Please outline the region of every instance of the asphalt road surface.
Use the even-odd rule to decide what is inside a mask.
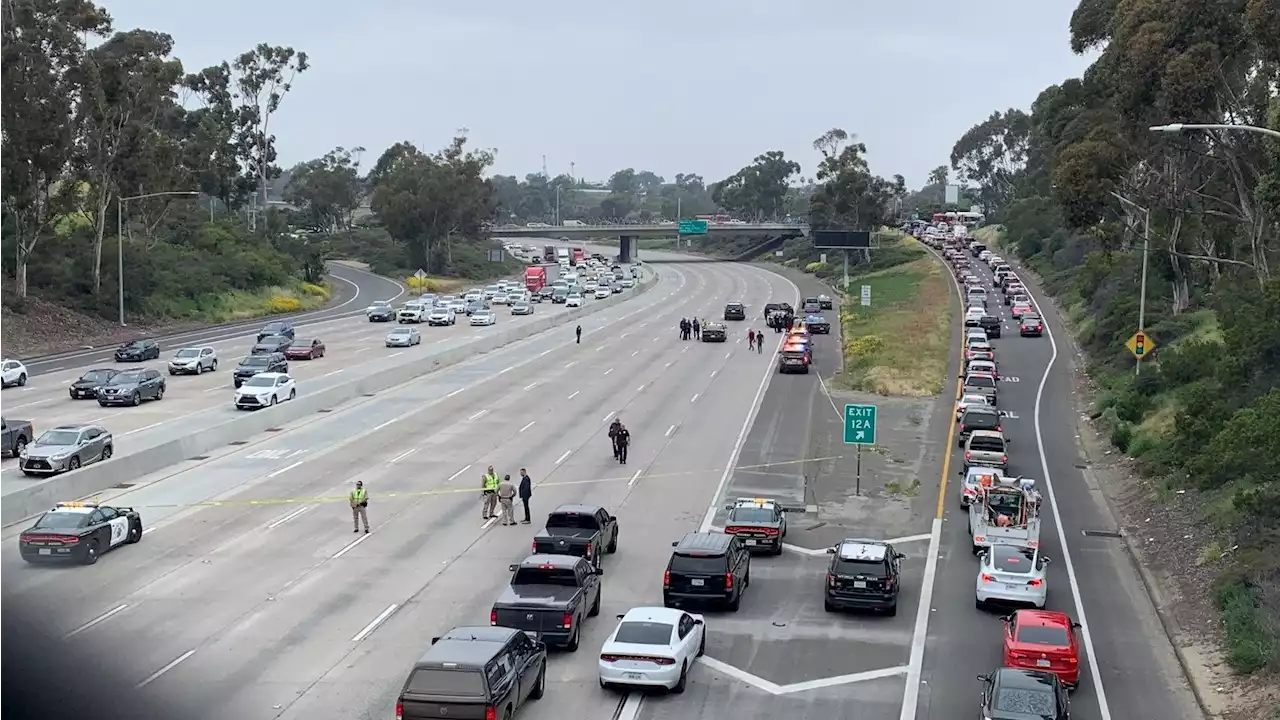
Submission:
[[[1067,332],[1051,306],[1039,304],[1049,330],[1043,338],[1022,338],[997,289],[990,306],[1003,320],[1002,338],[993,341],[1001,375],[999,407],[1010,414],[1004,430],[1010,441],[1010,474],[1035,479],[1043,497],[1040,548],[1050,559],[1048,609],[1066,612],[1082,625],[1082,682],[1072,696],[1072,720],[1188,720],[1202,716],[1121,538],[1084,535],[1089,532],[1118,530],[1097,488],[1089,486],[1074,431],[1076,412],[1072,395],[1073,358],[1066,344]],[[977,565],[967,532],[967,516],[959,505],[962,453],[949,431],[952,452],[939,509],[943,523],[916,717],[943,720],[976,714],[980,687],[975,675],[1000,666],[1002,637],[1001,612],[976,610],[974,603]],[[960,272],[978,274],[990,289],[991,274],[983,263],[974,261],[978,269]],[[1027,272],[1022,274],[1037,301],[1043,297]],[[956,329],[955,346],[960,346],[962,330]]]
[[[698,527],[712,504],[763,382],[774,375],[773,354],[748,352],[744,335],[766,301],[796,301],[794,286],[783,278],[749,266],[711,263],[655,266],[662,282],[649,293],[584,319],[582,344],[574,344],[571,328],[549,331],[317,418],[294,423],[251,444],[158,476],[105,501],[139,507],[150,529],[140,543],[106,555],[94,566],[59,569],[25,566],[10,536],[0,558],[6,601],[39,601],[47,621],[93,658],[132,673],[142,693],[160,699],[182,697],[198,718],[388,718],[408,667],[440,632],[454,625],[484,623],[489,603],[508,579],[507,565],[524,557],[538,524],[503,527],[481,521],[478,485],[485,465],[513,475],[526,466],[536,482],[533,504],[537,519],[562,502],[602,503],[621,518],[620,552],[606,558],[602,615],[587,622],[581,652],[552,656],[546,698],[527,707],[520,718],[611,718],[620,696],[597,687],[595,651],[612,628],[612,617],[634,606],[658,603],[671,541]],[[732,323],[727,343],[681,342],[675,330],[680,316],[716,317],[728,301],[744,301],[754,310],[751,323]],[[761,572],[747,601],[757,613],[786,592],[788,567],[780,562],[777,574]],[[372,534],[353,533],[345,496],[358,478],[369,488]],[[634,436],[630,462],[621,467],[612,458],[605,429],[619,416]],[[749,614],[711,621],[709,647],[726,648],[751,622]],[[693,671],[693,685],[709,682],[710,667]]]
[[[115,435],[115,457],[122,458],[139,448],[148,447],[238,412],[233,406],[234,389],[231,375],[240,359],[248,354],[264,321],[251,326],[161,338],[161,358],[140,363],[115,363],[112,348],[40,365],[41,373],[33,376],[24,387],[4,390],[5,417],[32,421],[36,435],[54,426],[68,424],[101,424]],[[386,348],[383,339],[397,324],[368,322],[363,310],[375,300],[404,300],[406,291],[398,282],[343,265],[334,264],[334,276],[353,289],[346,300],[334,307],[297,321],[297,338],[318,338],[327,345],[322,359],[289,361],[289,372],[298,382],[300,392],[313,391],[345,381],[355,375],[376,373],[378,367],[404,363],[404,356],[423,357],[471,342],[486,335],[566,311],[565,305],[538,304],[533,316],[512,316],[501,306],[495,306],[500,318],[495,326],[470,327],[464,315],[454,327],[419,327],[424,343],[410,348]],[[140,366],[160,370],[167,383],[163,401],[147,401],[136,407],[101,407],[94,400],[70,399],[67,386],[93,367],[132,368]],[[177,348],[208,345],[218,350],[218,370],[200,375],[167,375],[167,362]],[[7,494],[39,482],[44,478],[23,476],[14,457],[0,461],[0,492]]]

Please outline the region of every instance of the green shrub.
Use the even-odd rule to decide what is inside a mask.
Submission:
[[[1222,618],[1226,637],[1227,651],[1226,661],[1237,673],[1250,674],[1268,667],[1276,660],[1276,637],[1262,609],[1258,591],[1253,585],[1241,580],[1229,580],[1219,584],[1214,590],[1213,598]]]

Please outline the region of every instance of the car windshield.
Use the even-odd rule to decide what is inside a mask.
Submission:
[[[406,328],[399,328],[392,331],[390,335],[402,335],[406,336],[411,334],[412,329]]]
[[[381,300],[377,300],[372,303],[372,307],[386,307],[390,305],[389,301]]]
[[[252,387],[272,387],[275,383],[275,379],[271,377],[265,377],[260,375],[249,378],[244,384],[245,386]]]
[[[258,356],[243,359],[240,364],[246,366],[267,366],[271,360],[264,356]]]
[[[583,513],[553,513],[547,519],[545,527],[550,528],[573,529],[585,529],[594,530],[599,528],[599,524],[594,515]]]
[[[261,339],[258,344],[261,345],[274,345],[280,343],[285,339],[279,336],[269,336]]]
[[[283,330],[285,326],[279,323],[270,323],[264,327],[262,332],[267,333],[275,334]]]
[[[42,434],[36,441],[36,445],[65,446],[69,446],[77,443],[79,436],[79,431],[63,430],[50,430]]]
[[[142,374],[139,372],[132,372],[126,371],[116,375],[111,379],[112,384],[134,384],[142,382]]]
[[[116,374],[114,371],[106,370],[94,370],[86,373],[81,377],[81,380],[89,382],[103,382],[108,380]]]
[[[672,557],[670,567],[672,571],[679,573],[708,574],[714,575],[723,574],[726,570],[726,558],[722,555],[718,556],[700,555],[689,555],[677,554]]]
[[[511,585],[549,585],[567,587],[579,587],[576,571],[572,568],[554,568],[520,567],[515,573],[511,581]]]
[[[969,450],[981,452],[999,452],[1003,453],[1005,449],[1005,445],[1002,438],[989,436],[974,436],[970,438],[969,446]]]
[[[969,376],[964,384],[969,387],[982,388],[995,388],[995,382],[993,378],[986,376]]]
[[[292,343],[293,346],[302,347],[306,347],[312,345],[314,341],[310,339],[295,339]]]
[[[145,345],[145,341],[133,341],[122,346],[122,348],[127,349],[142,349]]]
[[[994,710],[1004,713],[1015,713],[1032,717],[1052,718],[1057,716],[1057,710],[1055,698],[1051,691],[1036,689],[1010,688],[1001,688],[997,693],[993,706]]]
[[[730,520],[738,522],[757,523],[765,523],[774,522],[776,518],[773,511],[768,509],[752,507],[742,507],[733,509]]]
[[[669,646],[674,626],[666,623],[634,621],[624,621],[619,625],[615,639],[616,642],[643,645]]]
[[[1024,324],[1037,324],[1040,320],[1040,316],[1032,314],[1028,314],[1024,315],[1022,319]]]
[[[1054,647],[1069,647],[1069,638],[1065,629],[1059,626],[1024,625],[1018,628],[1016,639],[1018,643]]]
[[[403,692],[414,694],[481,698],[485,696],[485,683],[481,672],[474,670],[451,670],[424,668],[418,668],[411,676]]]
[[[176,353],[175,357],[182,358],[191,358],[198,357],[200,352],[198,349],[181,349]]]
[[[992,562],[995,568],[1002,572],[1020,574],[1028,574],[1034,569],[1035,551],[1028,548],[1020,548],[1004,545],[998,545],[993,548]]]
[[[882,578],[887,576],[888,573],[886,564],[883,560],[879,561],[847,560],[838,560],[836,568],[837,573],[844,575],[865,575]]]
[[[50,530],[69,530],[83,527],[87,519],[87,513],[65,512],[50,512],[44,514],[31,529]]]
[[[980,407],[970,407],[965,413],[962,419],[962,423],[967,430],[984,429],[996,429],[1000,424],[1000,419],[998,413],[986,410]],[[984,400],[979,399],[975,404]]]

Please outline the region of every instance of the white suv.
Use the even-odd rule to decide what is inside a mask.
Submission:
[[[418,302],[408,302],[397,312],[397,323],[420,323],[425,321],[431,309],[427,304]]]
[[[237,409],[247,410],[273,406],[280,402],[294,399],[296,395],[296,385],[294,379],[286,373],[268,372],[255,375],[249,378],[235,391],[235,405]]]
[[[2,382],[0,386],[4,387],[17,386],[24,386],[28,378],[28,370],[20,361],[5,359],[2,362]]]

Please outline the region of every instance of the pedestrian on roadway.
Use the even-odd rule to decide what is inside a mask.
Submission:
[[[617,441],[617,436],[622,426],[620,419],[616,418],[611,424],[608,431],[608,437],[610,438],[614,453],[614,458],[617,459],[619,455]]]
[[[482,492],[483,504],[482,519],[487,520],[492,517],[496,517],[497,493],[499,482],[499,478],[494,470],[493,466],[489,466],[486,473],[482,477]]]
[[[692,322],[692,326],[693,336],[695,340],[700,338],[700,332],[701,326],[698,319],[695,317]]]
[[[511,482],[510,474],[504,476],[504,480],[500,483],[496,493],[501,507],[501,524],[505,526],[513,525],[517,524],[514,518],[513,511],[513,501],[517,493],[517,489]]]
[[[617,458],[621,464],[626,464],[630,442],[630,434],[626,427],[620,423],[617,434],[615,438],[615,444],[617,452]]]
[[[576,343],[579,344],[581,343],[581,337],[583,331],[581,325],[576,326]]]
[[[521,475],[518,490],[518,495],[521,500],[523,507],[524,517],[521,524],[531,524],[529,503],[532,493],[532,482],[525,467],[520,469]]]
[[[748,335],[749,345],[749,349],[755,349],[756,336],[755,331],[749,328]]]
[[[360,530],[360,525],[363,521],[364,533],[370,533],[369,523],[367,515],[368,497],[367,492],[364,487],[362,481],[356,481],[355,488],[350,492],[349,500],[353,518],[353,532],[358,533]]]

